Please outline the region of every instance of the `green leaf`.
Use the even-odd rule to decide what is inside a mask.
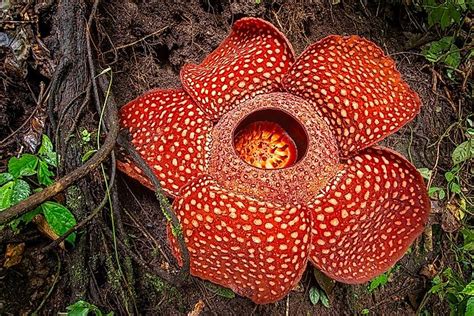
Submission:
[[[443,60],[446,65],[452,68],[457,69],[459,66],[461,62],[461,57],[459,48],[454,44],[452,44],[449,50]]]
[[[50,171],[48,165],[44,160],[40,160],[39,163],[37,173],[38,182],[43,185],[48,186],[52,184],[54,182],[51,177],[54,176],[54,173]]]
[[[463,236],[464,246],[466,246],[466,244],[473,243],[474,243],[474,230],[469,229],[465,228],[461,230],[461,232]]]
[[[320,300],[323,306],[327,308],[331,307],[330,306],[329,300],[326,294],[326,293],[323,292],[325,291],[320,291]]]
[[[433,63],[436,63],[440,61],[445,53],[450,50],[450,48],[453,42],[453,37],[447,36],[449,37],[444,37],[438,41],[431,42],[427,47],[423,49],[422,53],[427,60]]]
[[[27,223],[31,222],[34,217],[42,212],[42,208],[40,207],[36,207],[35,209],[25,214],[21,217],[20,218],[26,223]]]
[[[447,283],[442,283],[436,284],[432,286],[429,292],[431,293],[438,294],[436,293],[440,293],[444,290],[445,286],[449,283],[445,282]]]
[[[469,252],[474,250],[474,242],[467,242],[469,243],[464,243],[464,246],[463,244],[462,250]]]
[[[19,231],[18,227],[21,223],[28,224],[34,217],[40,213],[42,212],[41,207],[38,207],[33,210],[10,222],[9,225],[12,230],[16,233],[20,232]]]
[[[365,315],[369,314],[370,310],[369,312],[369,309],[366,308],[362,310],[361,313],[363,315]]]
[[[91,138],[91,134],[87,129],[83,129],[81,132],[81,138],[83,143],[87,143],[90,142]]]
[[[315,305],[319,302],[320,298],[320,293],[318,288],[316,287],[311,287],[309,291],[309,296],[310,302],[314,305]]]
[[[67,307],[67,315],[70,316],[88,316],[90,312],[92,312],[97,316],[102,316],[102,313],[98,307],[92,304],[82,300],[80,300]]]
[[[230,289],[224,287],[220,287],[216,292],[216,294],[222,297],[231,299],[235,298],[235,293]]]
[[[375,289],[384,285],[388,283],[388,277],[389,271],[378,276],[371,280],[368,288],[369,292],[371,292],[375,290]]]
[[[91,150],[87,151],[83,156],[81,160],[83,161],[81,162],[84,162],[88,160],[93,154],[97,152],[96,148]]]
[[[451,184],[450,182],[450,191],[454,193],[459,194],[461,193],[461,189],[460,185],[456,182],[452,182]]]
[[[445,173],[445,177],[448,182],[450,182],[454,180],[455,178],[455,174],[453,172],[449,171]]]
[[[427,168],[419,168],[418,170],[420,174],[421,174],[424,179],[428,180],[430,179],[432,174],[432,170],[431,170]]]
[[[231,299],[235,298],[235,294],[231,289],[227,288],[208,282],[204,284],[210,291],[222,297],[226,298]]]
[[[40,147],[38,153],[44,161],[48,164],[52,166],[57,167],[57,156],[56,154],[53,150],[53,145],[51,141],[47,135],[43,133],[42,138],[42,142]]]
[[[13,180],[14,177],[9,173],[0,173],[0,185],[2,185],[9,181]]]
[[[29,185],[26,181],[19,179],[18,179],[14,181],[13,191],[12,195],[11,200],[12,205],[14,205],[25,199],[31,194],[31,190]]]
[[[473,138],[458,145],[454,150],[451,155],[452,157],[453,164],[459,164],[465,161],[472,159],[474,156],[474,138]]]
[[[12,205],[12,197],[13,193],[14,181],[10,181],[5,184],[1,187],[0,188],[0,211],[2,211]]]
[[[463,289],[462,293],[465,294],[472,296],[474,296],[474,281],[472,281]]]
[[[67,208],[60,204],[55,202],[48,201],[41,204],[42,210],[46,220],[53,230],[58,236],[61,236],[77,223],[73,215]],[[65,239],[74,245],[75,241],[76,234],[72,233]]]
[[[439,187],[430,187],[428,190],[428,194],[431,198],[435,198],[441,200],[445,199],[446,193],[444,189]]]
[[[474,297],[470,297],[467,301],[464,316],[474,316]]]
[[[432,286],[430,290],[430,293],[434,293],[435,294],[439,293],[443,293],[443,292],[445,288],[448,284],[448,282],[443,282]]]
[[[37,156],[29,154],[24,154],[19,158],[13,157],[9,159],[8,166],[8,172],[16,178],[24,176],[30,176],[36,174],[36,168],[39,160]]]
[[[465,10],[466,6],[461,0],[453,1],[443,1],[439,2],[435,1],[428,1],[424,0],[423,3],[423,7],[428,14],[428,24],[430,27],[438,23],[443,31],[444,30],[453,24],[459,24],[461,21],[461,12]]]

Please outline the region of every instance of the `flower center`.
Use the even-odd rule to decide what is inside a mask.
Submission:
[[[307,138],[303,128],[293,117],[282,111],[271,109],[266,109],[249,114],[239,125],[234,132],[234,149],[241,159],[250,165],[262,169],[279,169],[289,167],[296,163],[305,153],[307,145]]]
[[[235,150],[241,158],[249,164],[262,169],[272,169],[283,168],[292,165],[296,159],[297,155],[297,149],[294,142],[284,129],[280,127],[277,123],[265,121],[259,121],[250,124],[236,135],[234,142]]]

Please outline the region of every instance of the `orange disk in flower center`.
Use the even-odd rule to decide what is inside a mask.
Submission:
[[[253,166],[263,169],[277,169],[291,166],[297,160],[297,148],[294,141],[282,127],[276,123],[267,121],[258,121],[249,124],[237,133],[234,139],[234,146],[237,153],[244,161]]]

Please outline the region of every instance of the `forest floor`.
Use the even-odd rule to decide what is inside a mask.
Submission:
[[[100,225],[111,226],[108,211],[84,226],[77,237],[84,240],[76,248],[44,250],[51,242],[33,224],[25,225],[18,234],[6,226],[0,232],[0,314],[10,315],[66,311],[66,307],[81,298],[108,312],[148,314],[188,314],[202,301],[202,314],[237,315],[331,315],[354,314],[405,315],[420,313],[425,315],[449,313],[450,304],[436,293],[430,294],[434,279],[450,268],[461,282],[469,282],[472,271],[467,269],[460,249],[467,238],[465,232],[472,223],[471,210],[464,205],[472,205],[472,166],[463,166],[456,174],[462,193],[451,192],[444,175],[453,168],[452,152],[465,138],[460,127],[472,112],[472,63],[459,68],[458,79],[450,81],[440,68],[427,61],[421,52],[424,45],[439,38],[432,31],[427,37],[421,26],[422,13],[400,4],[367,3],[363,1],[235,1],[211,0],[189,1],[147,1],[112,0],[99,3],[90,27],[91,47],[80,54],[86,60],[90,51],[98,74],[102,72],[107,76],[116,106],[120,106],[150,89],[180,87],[179,71],[185,63],[199,63],[226,37],[233,22],[244,16],[261,17],[271,22],[285,34],[298,54],[312,43],[330,34],[359,35],[376,43],[395,61],[402,76],[421,97],[423,106],[419,115],[409,124],[382,142],[410,159],[417,168],[426,168],[432,171],[429,187],[444,188],[446,197],[434,196],[428,228],[393,269],[375,284],[349,285],[329,281],[309,266],[300,283],[286,298],[274,304],[258,305],[243,297],[227,298],[228,294],[196,279],[189,280],[178,287],[166,283],[139,262],[174,272],[166,238],[166,222],[153,193],[118,172],[115,184],[118,195],[117,209],[110,213],[119,212],[126,251],[116,251],[118,241]],[[0,3],[4,19],[0,25],[0,173],[6,172],[9,158],[37,150],[42,133],[48,133],[58,149],[64,127],[51,123],[49,117],[60,110],[48,107],[53,93],[69,88],[60,85],[72,75],[57,78],[66,42],[61,36],[61,1],[9,1]],[[99,114],[93,105],[86,104],[73,131],[76,140],[97,137]],[[84,209],[92,210],[103,192],[102,173],[98,171],[89,175],[91,183],[72,187],[89,192],[80,196],[93,202],[79,201]],[[5,267],[7,248],[13,244],[24,244],[18,264]],[[329,299],[329,306],[311,303],[308,292],[314,287],[321,288]],[[67,202],[75,193],[70,190],[55,196],[54,201]],[[92,0],[81,6],[85,22],[93,10]],[[57,175],[65,175],[73,166],[57,169]],[[83,154],[92,148],[88,143],[76,151]],[[107,174],[113,166],[110,162],[104,165]],[[51,82],[59,83],[59,88],[51,89]],[[73,155],[63,148],[66,157]],[[89,272],[79,271],[84,266]]]

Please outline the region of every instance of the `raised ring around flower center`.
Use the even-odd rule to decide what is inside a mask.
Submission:
[[[335,139],[329,127],[308,102],[303,99],[287,93],[270,93],[257,96],[244,102],[224,115],[214,127],[209,144],[208,169],[211,176],[222,186],[256,198],[284,203],[306,203],[314,197],[340,169],[338,151]]]

